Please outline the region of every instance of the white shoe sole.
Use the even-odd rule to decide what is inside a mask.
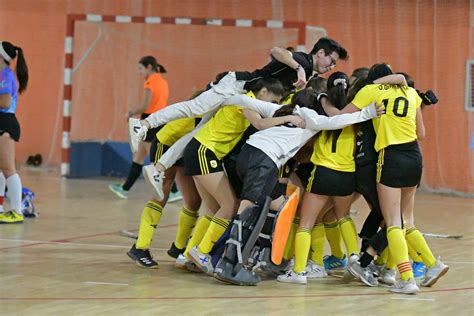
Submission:
[[[278,282],[294,284],[307,285],[307,281],[300,280],[288,279],[287,278],[283,279],[277,278],[277,280]]]
[[[152,165],[146,165],[148,166],[144,166],[142,170],[145,180],[146,181],[148,185],[152,187],[154,193],[156,194],[159,201],[162,201],[164,197],[163,189],[162,186],[159,186],[154,179],[154,177],[156,170],[154,166]]]
[[[200,256],[197,254],[193,252],[195,251],[190,251],[188,254],[188,259],[192,262],[203,272],[210,275],[213,275],[213,270],[208,270],[208,267],[200,264],[200,258],[198,257],[196,259],[195,254],[196,256]]]
[[[405,294],[410,295],[417,294],[415,293],[419,292],[419,288],[414,286],[409,289],[404,289],[406,290],[400,289],[395,289],[391,288],[390,291],[394,293],[401,294]]]
[[[421,286],[426,287],[430,287],[435,284],[438,280],[448,272],[449,268],[449,266],[445,266],[438,275],[437,275],[429,280],[429,282],[425,284],[422,282],[421,281]]]

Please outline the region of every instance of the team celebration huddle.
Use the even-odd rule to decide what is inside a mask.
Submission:
[[[350,75],[333,69],[350,56],[345,48],[332,38],[320,38],[309,54],[278,47],[271,49],[270,63],[254,71],[232,71],[221,73],[204,89],[193,94],[189,100],[165,106],[168,95],[162,95],[166,83],[160,75],[166,70],[151,56],[142,57],[138,65],[145,78],[145,111],[131,111],[129,122],[130,143],[135,156],[129,176],[123,185],[110,187],[115,193],[125,195],[142,170],[148,185],[153,188],[153,195],[144,205],[136,242],[126,254],[142,268],[158,268],[150,250],[151,238],[160,238],[159,223],[175,183],[183,197],[176,236],[167,253],[175,259],[177,268],[203,274],[234,285],[257,285],[262,279],[301,285],[339,274],[344,282],[361,282],[368,286],[388,285],[393,293],[414,294],[422,287],[433,287],[449,269],[432,251],[414,221],[415,193],[421,179],[423,162],[418,143],[425,135],[422,113],[438,101],[433,91],[420,92],[404,69],[392,69],[387,63],[378,63],[366,68],[358,68]],[[351,216],[351,206],[358,198],[365,199],[371,210],[362,227],[356,227]],[[152,165],[141,167],[148,152]],[[330,255],[324,256],[327,241],[330,247]],[[331,71],[327,79],[319,76]],[[144,113],[140,119],[134,117]]]

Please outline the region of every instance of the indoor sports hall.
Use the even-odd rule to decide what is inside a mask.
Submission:
[[[310,0],[0,0],[0,315],[222,315],[309,315],[314,313],[388,315],[473,315],[474,307],[474,0],[353,0],[330,1]],[[358,160],[366,149],[374,153],[372,185],[378,208],[357,188]],[[264,161],[273,161],[276,184],[266,191],[273,178],[242,169],[243,161],[252,160],[262,168]],[[352,169],[333,169],[345,143]],[[245,126],[232,145],[218,146],[235,134],[241,121]],[[290,139],[282,130],[302,134],[311,129],[311,137]],[[374,131],[375,147],[364,138],[364,125]],[[248,98],[266,104],[264,111],[245,104]],[[255,147],[257,135],[271,135],[263,147]],[[335,106],[336,90],[342,91],[345,108]],[[338,122],[336,116],[352,122],[325,128],[323,122]],[[315,78],[325,83],[321,91],[308,86]],[[357,69],[365,68],[363,77],[350,81]],[[269,152],[275,148],[282,151],[278,163]],[[263,156],[242,155],[250,146]],[[306,90],[311,99],[308,106],[299,98]],[[351,195],[340,193],[353,180]],[[191,109],[175,111],[187,99]],[[292,109],[285,116],[276,113],[288,106]],[[374,231],[368,236],[363,231],[369,223]],[[294,152],[281,149],[287,144],[296,146]],[[417,154],[416,168],[411,165],[412,154]],[[369,220],[379,210],[375,226]],[[378,76],[377,66],[389,72]],[[173,125],[179,118],[189,125]],[[218,104],[209,97],[223,96]],[[256,129],[250,137],[243,130]],[[312,166],[305,174],[302,165]],[[377,97],[388,92],[391,98]]]

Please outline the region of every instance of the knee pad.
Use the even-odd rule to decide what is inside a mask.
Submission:
[[[234,219],[230,232],[229,238],[226,243],[226,247],[222,258],[218,263],[215,270],[215,276],[219,279],[233,284],[244,285],[254,285],[260,281],[257,275],[252,271],[246,268],[249,262],[249,258],[265,222],[271,201],[268,197],[263,207],[259,206],[253,206],[246,209],[242,212],[238,218]]]
[[[369,241],[369,245],[380,255],[385,249],[388,245],[387,232],[387,230],[385,226],[384,228],[378,231]]]

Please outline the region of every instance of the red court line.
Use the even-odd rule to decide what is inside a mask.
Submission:
[[[0,297],[0,301],[69,301],[91,301],[95,300],[102,301],[113,300],[111,301],[120,300],[197,300],[223,300],[254,299],[283,299],[287,298],[291,299],[298,298],[316,298],[333,297],[374,296],[388,296],[388,295],[400,297],[400,295],[392,293],[388,292],[374,293],[329,293],[302,295],[269,295],[235,296],[174,296],[152,297],[89,297],[91,298],[83,297],[54,297],[50,298],[44,297],[36,297],[38,298],[30,297],[17,298],[9,297]],[[427,293],[465,291],[469,291],[474,290],[474,287],[469,287],[465,288],[450,288],[434,290],[423,290],[421,294]]]
[[[1,248],[0,247],[0,252],[1,250],[5,250],[17,248],[22,248],[35,246],[44,244],[55,243],[55,242],[60,243],[65,243],[80,239],[89,238],[108,235],[115,235],[119,233],[116,231],[112,231],[114,232],[98,233],[99,234],[84,235],[67,238],[64,239],[50,240],[46,242],[41,242],[26,244],[20,245]],[[168,228],[177,226],[177,224],[169,224],[171,225],[166,225],[160,226],[157,228]]]

